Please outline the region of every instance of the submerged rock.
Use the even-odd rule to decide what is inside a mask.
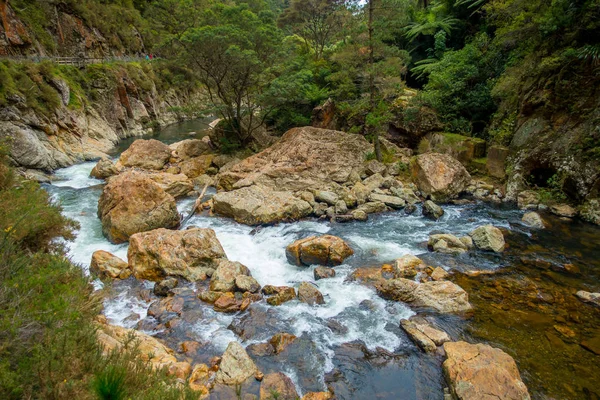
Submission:
[[[180,223],[180,217],[174,198],[163,190],[159,185],[143,174],[132,171],[128,171],[112,178],[104,188],[98,203],[98,216],[102,222],[103,231],[109,240],[115,243],[126,242],[131,235],[159,228],[174,228]]]
[[[353,251],[344,240],[338,237],[330,235],[314,236],[299,240],[287,246],[286,251],[286,256],[289,262],[295,265],[303,265],[308,266],[316,264],[332,266],[342,264],[344,260],[353,254]]]
[[[476,247],[482,250],[488,250],[496,252],[502,252],[505,246],[505,242],[504,237],[500,229],[491,225],[486,225],[477,228],[469,234],[473,241]]]
[[[193,282],[206,279],[207,275],[212,273],[226,257],[225,253],[213,230],[211,229],[192,228],[184,231],[172,231],[165,229],[159,229],[149,232],[136,234],[131,237],[128,252],[129,265],[133,270],[135,278],[159,281],[168,276],[178,276]]]
[[[533,228],[541,229],[545,229],[545,224],[543,220],[540,215],[536,212],[531,212],[525,213],[522,218],[522,222],[529,226]]]
[[[378,281],[375,286],[379,294],[384,298],[397,301],[401,301],[419,307],[429,307],[443,313],[449,313],[469,311],[472,307],[468,300],[468,294],[459,286],[451,282],[447,281],[417,283],[411,280],[400,278]]]
[[[312,212],[312,208],[308,202],[295,197],[290,192],[283,192],[275,191],[266,187],[254,185],[229,192],[225,192],[217,193],[213,198],[213,212],[217,214],[235,219],[237,222],[248,225],[254,225],[269,224],[282,221],[294,221],[308,216]]]
[[[132,143],[130,147],[126,151],[122,153],[117,164],[126,167],[135,167],[150,170],[161,170],[169,160],[171,156],[171,149],[166,144],[154,139],[147,140],[139,139]]]
[[[274,399],[281,400],[297,400],[299,397],[295,387],[291,379],[281,372],[278,372],[265,375],[261,383],[260,390],[260,400],[270,400]]]
[[[215,377],[215,382],[227,385],[237,385],[241,384],[247,379],[255,375],[255,373],[259,370],[240,343],[231,341],[222,357],[220,365]]]
[[[445,154],[433,153],[427,153],[417,156],[412,166],[412,176],[419,189],[425,196],[429,196],[436,201],[447,201],[456,197],[467,188],[471,180],[470,175],[459,161]]]
[[[131,274],[128,263],[116,256],[108,252],[102,250],[98,250],[92,254],[92,257],[90,265],[90,272],[102,279],[108,278],[113,279],[127,279]]]
[[[512,357],[501,350],[484,344],[471,344],[464,342],[449,342],[444,344],[447,358],[443,365],[444,373],[454,397],[461,400],[501,399],[522,400],[529,400],[530,396],[526,386],[522,381],[516,364]]]
[[[321,304],[325,304],[324,298],[320,291],[311,284],[307,282],[302,282],[298,289],[298,297],[301,302],[306,303],[310,305]]]

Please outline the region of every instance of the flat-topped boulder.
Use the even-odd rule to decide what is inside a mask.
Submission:
[[[309,203],[292,195],[288,192],[275,191],[268,187],[255,185],[228,192],[221,192],[213,196],[213,204],[212,211],[217,214],[235,219],[237,222],[248,225],[253,225],[270,224],[282,221],[294,221],[306,217],[311,214],[312,208]]]
[[[173,231],[165,229],[159,229],[148,232],[136,234],[131,237],[128,252],[129,265],[133,271],[134,276],[139,279],[145,279],[158,282],[167,276],[181,277],[190,281],[204,280],[209,275],[227,258],[221,245],[212,229],[193,228],[188,230],[178,231]]]
[[[471,180],[471,176],[460,162],[448,155],[436,153],[427,153],[417,156],[412,165],[411,174],[420,191],[426,196],[430,197],[432,200],[444,202],[456,197],[467,188]]]
[[[372,147],[362,135],[352,134],[339,131],[329,130],[310,127],[293,128],[285,133],[279,142],[259,153],[242,161],[223,173],[219,174],[219,186],[225,190],[231,190],[253,184],[260,184],[278,190],[286,190],[297,191],[309,189],[323,189],[329,187],[331,182],[343,183],[348,180],[353,169],[363,165],[366,153],[372,151]]]
[[[462,342],[448,342],[443,345],[447,358],[443,364],[444,374],[454,398],[461,400],[490,400],[495,399],[518,400],[529,400],[530,396],[526,387],[522,380],[514,359],[503,351],[485,344],[471,344]]]
[[[340,265],[343,261],[354,253],[352,249],[344,240],[338,237],[330,235],[325,235],[321,236],[314,236],[298,240],[286,247],[286,256],[289,262],[296,265],[303,265],[308,266],[316,264],[331,266]]]
[[[147,140],[139,139],[132,143],[130,147],[126,151],[122,153],[116,166],[131,167],[135,167],[150,170],[161,170],[169,160],[171,156],[171,149],[166,144],[154,139]]]
[[[397,279],[381,280],[375,286],[378,292],[382,297],[390,300],[401,301],[417,307],[427,307],[432,308],[439,312],[446,313],[452,313],[470,311],[472,307],[468,300],[468,295],[460,286],[448,281],[432,281],[421,283],[402,278],[395,278]]]
[[[180,223],[180,216],[176,206],[175,199],[145,174],[133,171],[128,171],[112,178],[104,188],[98,203],[98,216],[102,222],[103,232],[109,240],[115,243],[125,242],[135,233],[144,232],[159,228],[174,228]]]

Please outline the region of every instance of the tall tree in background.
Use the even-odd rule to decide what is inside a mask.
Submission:
[[[291,32],[300,36],[304,39],[306,43],[314,52],[315,58],[318,60],[323,57],[324,50],[327,45],[331,44],[342,27],[345,9],[341,0],[292,0],[289,7],[281,15],[278,21],[279,28],[288,28]]]
[[[248,145],[254,131],[263,125],[264,121],[270,110],[269,105],[261,100],[273,77],[270,70],[278,61],[278,47],[281,43],[281,36],[273,21],[265,14],[263,18],[250,10],[246,4],[231,6],[217,4],[207,12],[205,22],[201,27],[190,29],[182,36],[182,42],[185,46],[187,59],[198,75],[199,79],[206,87],[215,112],[225,120],[229,129],[233,131],[242,146]]]

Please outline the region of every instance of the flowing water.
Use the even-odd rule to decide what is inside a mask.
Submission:
[[[131,279],[111,284],[103,311],[111,323],[140,329],[164,339],[175,349],[182,340],[193,340],[202,344],[202,349],[192,362],[207,362],[213,356],[222,354],[230,340],[243,340],[244,345],[263,342],[279,331],[290,332],[299,338],[283,355],[257,360],[263,372],[283,371],[293,379],[300,393],[323,390],[328,383],[340,398],[423,399],[442,399],[444,384],[440,366],[442,355],[425,355],[414,346],[399,327],[399,321],[415,313],[407,305],[380,299],[373,289],[346,279],[356,267],[380,265],[406,254],[421,255],[428,263],[463,272],[476,270],[501,271],[497,274],[472,277],[458,273],[454,279],[468,291],[476,310],[472,318],[431,314],[430,318],[457,340],[483,341],[502,348],[515,357],[534,398],[597,398],[600,376],[598,356],[580,346],[579,341],[600,337],[597,310],[573,298],[575,290],[598,291],[599,229],[585,224],[555,220],[551,229],[536,234],[519,222],[523,212],[508,208],[495,208],[480,203],[462,206],[445,206],[445,216],[436,222],[423,218],[419,212],[407,217],[402,211],[371,216],[368,222],[341,224],[312,220],[253,229],[228,219],[201,214],[193,216],[183,228],[190,226],[214,229],[229,259],[246,265],[260,284],[296,286],[303,281],[313,281],[313,268],[291,266],[285,258],[285,246],[299,238],[326,233],[338,236],[349,242],[356,254],[336,269],[336,278],[317,281],[317,285],[325,297],[325,305],[313,307],[294,301],[273,308],[262,302],[251,305],[249,312],[231,315],[214,312],[211,306],[197,300],[195,294],[204,284],[189,284],[180,290],[186,316],[174,327],[147,315],[149,306],[157,298],[148,292],[154,284]],[[95,163],[89,162],[56,171],[57,181],[46,188],[62,206],[66,215],[80,222],[81,226],[77,239],[68,245],[70,258],[87,272],[92,252],[102,249],[126,259],[127,244],[113,245],[104,238],[96,213],[103,182],[88,176]],[[462,235],[488,222],[506,230],[510,247],[504,255],[472,253],[456,257],[428,254],[425,244],[431,231],[439,231]],[[167,143],[202,135],[203,121],[196,125],[178,125],[161,132],[154,137]],[[178,202],[179,211],[186,216],[196,199],[187,197]],[[559,266],[575,263],[582,271],[575,275],[565,274]],[[555,327],[569,325],[577,337],[563,338]],[[522,258],[546,259],[552,266],[544,269]],[[187,134],[190,130],[199,131],[195,136]]]

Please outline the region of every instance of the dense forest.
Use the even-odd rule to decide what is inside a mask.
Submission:
[[[59,107],[80,111],[106,101],[110,87],[148,104],[167,95],[187,100],[164,108],[182,118],[213,115],[220,119],[212,142],[226,156],[255,153],[259,133],[279,137],[292,128],[315,125],[315,109],[336,114],[332,122],[322,127],[364,136],[374,146],[365,161],[376,160],[391,164],[399,161],[378,139],[386,138],[417,153],[431,145],[426,133],[442,133],[449,141],[473,138],[511,153],[505,169],[492,181],[521,189],[537,188],[542,202],[580,205],[600,197],[600,0],[87,0],[0,0],[4,39],[0,44],[0,106],[3,120],[11,120],[15,108],[34,110],[31,125],[52,136],[44,118],[60,120]],[[65,216],[40,185],[15,174],[8,142],[1,140],[0,151],[0,397],[8,399],[35,398],[62,399],[168,399],[199,398],[166,370],[156,371],[138,359],[135,347],[132,352],[103,354],[96,341],[97,317],[103,303],[84,274],[67,259],[66,241],[74,238],[78,224]],[[81,68],[56,64],[57,57],[94,58],[104,62]],[[143,129],[159,128],[158,112],[142,117]],[[48,172],[71,162],[62,160],[38,167]],[[67,99],[61,100],[58,80],[68,83]],[[130,120],[134,118],[135,107],[127,105]],[[597,213],[587,219],[599,223]],[[404,173],[409,163],[399,162]],[[201,98],[201,106],[189,99]]]

